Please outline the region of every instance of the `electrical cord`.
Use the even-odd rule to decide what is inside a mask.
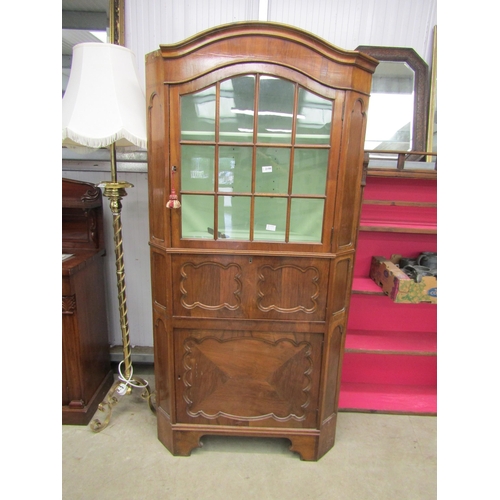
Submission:
[[[118,378],[122,383],[118,386],[117,391],[120,395],[125,394],[128,386],[138,388],[145,388],[148,386],[148,382],[144,380],[145,384],[139,383],[133,383],[133,366],[130,367],[130,374],[127,380],[124,376],[121,369],[124,359],[118,364]]]

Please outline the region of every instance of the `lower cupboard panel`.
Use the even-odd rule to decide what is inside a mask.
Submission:
[[[322,349],[323,334],[226,331],[219,333],[209,330],[174,330],[175,346],[177,363],[175,370],[177,413],[177,422],[181,423],[261,427],[279,427],[316,428]]]

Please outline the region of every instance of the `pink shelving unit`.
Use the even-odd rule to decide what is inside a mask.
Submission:
[[[437,414],[437,305],[428,303],[410,304],[395,304],[369,277],[371,258],[375,255],[387,257],[398,254],[408,257],[417,257],[422,251],[437,251],[437,186],[435,171],[408,174],[400,172],[377,174],[369,171],[365,188],[359,233],[348,327],[346,338],[339,406],[339,411],[353,411],[432,415]]]

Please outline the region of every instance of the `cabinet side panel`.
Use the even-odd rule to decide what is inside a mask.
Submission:
[[[154,305],[158,306],[166,310],[167,306],[167,295],[168,291],[167,289],[168,285],[165,279],[165,277],[169,274],[165,255],[153,249],[151,252],[152,296]]]
[[[341,359],[342,325],[336,323],[332,329],[332,333],[329,337],[326,344],[326,364],[324,382],[324,399],[322,407],[321,419],[323,423],[336,413],[337,408],[336,404],[338,397],[338,391],[339,387],[338,380],[338,376]]]
[[[359,213],[361,190],[363,154],[364,154],[363,146],[365,134],[367,98],[354,94],[350,94],[347,99],[344,119],[347,123],[345,127],[341,157],[341,180],[338,185],[337,212],[340,216],[336,217],[336,229],[334,237],[336,241],[336,248],[340,250],[354,248],[359,220]]]
[[[337,314],[342,311],[346,310],[348,304],[352,271],[352,257],[348,257],[340,260],[336,260],[332,265],[334,270],[332,278],[332,285],[330,289],[332,296],[330,300],[332,305],[331,308],[331,314]]]
[[[166,201],[168,193],[165,193],[166,173],[168,167],[165,163],[165,154],[168,143],[165,139],[165,121],[167,113],[164,104],[164,89],[160,59],[150,55],[146,62],[146,88],[148,103],[148,163],[149,203],[150,239],[158,244],[165,244],[166,234],[165,220],[166,216]]]
[[[171,361],[173,357],[172,349],[170,347],[169,337],[166,325],[163,319],[159,317],[155,314],[154,326],[155,356],[155,385],[157,397],[157,404],[170,418],[171,412],[171,396],[172,392],[171,388],[169,371],[164,368],[171,366]]]

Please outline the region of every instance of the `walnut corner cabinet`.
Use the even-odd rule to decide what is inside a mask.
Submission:
[[[220,26],[173,45],[164,45],[146,56],[146,88],[148,107],[149,196],[155,371],[159,440],[175,455],[188,456],[204,435],[249,436],[287,438],[302,460],[317,460],[332,448],[335,437],[342,359],[351,290],[363,184],[363,149],[371,78],[378,61],[361,53],[339,49],[310,34],[288,26],[255,22]]]

